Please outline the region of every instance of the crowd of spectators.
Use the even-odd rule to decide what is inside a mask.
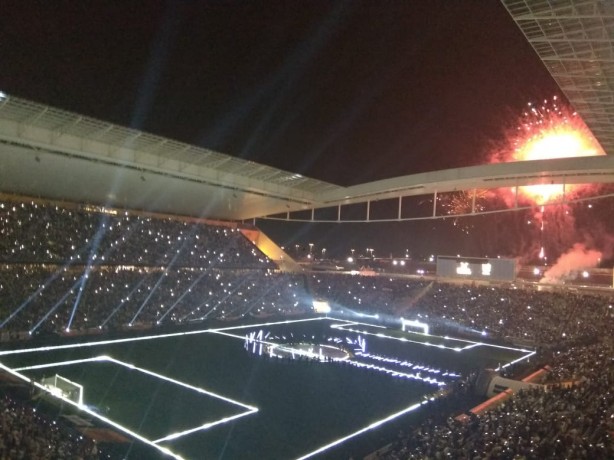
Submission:
[[[31,334],[77,332],[188,322],[206,318],[227,319],[250,315],[262,316],[303,311],[306,296],[303,277],[276,273],[274,264],[236,228],[162,216],[155,217],[86,206],[64,207],[49,203],[0,201],[0,331],[3,339],[17,336],[28,338]]]
[[[539,350],[537,361],[545,360],[551,365],[546,387],[522,392],[492,410],[471,417],[469,423],[430,420],[405,434],[384,454],[389,458],[614,458],[612,416],[614,405],[612,357],[614,349],[609,336],[614,324],[613,296],[508,286],[458,285],[419,278],[351,275],[334,273],[284,274],[237,229],[177,218],[148,216],[87,207],[67,207],[36,202],[0,201],[0,332],[4,339],[18,332],[29,334],[104,331],[129,328],[184,324],[207,319],[234,319],[246,316],[286,315],[310,311],[311,298],[325,299],[335,308],[422,320],[436,332],[455,332],[532,345]],[[2,430],[0,458],[95,458],[84,442],[71,440],[26,406],[6,398],[0,402]]]
[[[12,265],[0,270],[0,306],[5,319],[13,314],[4,331],[52,332],[64,332],[78,300],[70,328],[73,332],[100,331],[136,326],[152,326],[183,323],[202,320],[206,318],[231,319],[247,315],[262,316],[306,311],[307,301],[302,277],[267,271],[254,270],[185,268],[172,269],[150,268],[99,267],[89,272],[79,299],[83,272],[78,270],[65,270],[49,283],[55,272],[47,267]]]
[[[432,418],[399,438],[380,458],[395,459],[433,459],[456,458],[479,459],[487,458],[508,459],[614,459],[614,390],[614,370],[612,364],[614,349],[612,341],[608,338],[589,345],[574,346],[565,353],[558,354],[554,359],[551,373],[547,379],[554,384],[521,391],[500,405],[479,415],[472,415],[468,423],[449,418],[444,422],[437,423]]]
[[[43,414],[35,408],[18,399],[4,394],[0,399],[0,459],[15,460],[95,460],[111,458],[101,452],[94,441],[58,421]]]
[[[539,351],[534,363],[549,363],[544,386],[520,392],[501,404],[478,415],[472,414],[468,422],[450,417],[441,421],[434,417],[402,434],[394,444],[379,452],[379,458],[398,459],[492,458],[503,459],[528,459],[557,458],[600,459],[614,458],[614,342],[610,337],[614,325],[613,296],[554,290],[520,289],[515,287],[458,285],[418,279],[314,274],[310,284],[317,295],[348,308],[420,319],[441,333],[454,329],[492,338],[532,343]],[[524,368],[528,372],[535,370],[534,366]]]
[[[89,206],[69,207],[31,201],[23,202],[0,201],[0,263],[39,264],[161,266],[215,268],[274,268],[274,264],[259,251],[235,228],[200,223],[177,217],[156,217]]]
[[[601,335],[614,325],[614,295],[599,295],[557,290],[540,290],[533,288],[518,288],[514,286],[461,285],[418,279],[384,276],[356,276],[333,274],[313,274],[310,283],[314,296],[324,298],[339,306],[360,311],[370,311],[419,320],[428,324],[435,331],[445,333],[450,331],[479,334],[487,337],[531,344],[537,347],[550,347],[556,344],[580,342],[585,339]]]
[[[308,311],[304,276],[277,273],[275,264],[233,226],[165,216],[153,216],[88,206],[64,205],[34,201],[0,200],[0,335],[2,339],[27,338],[37,334],[97,333],[126,328],[147,328],[213,319],[222,320],[251,316],[287,315]],[[0,401],[0,459],[103,459],[97,445],[57,418],[49,418],[24,401],[6,396]]]

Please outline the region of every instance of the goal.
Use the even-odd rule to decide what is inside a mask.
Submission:
[[[83,386],[57,374],[53,376],[45,378],[41,382],[43,386],[48,389],[51,394],[62,399],[67,399],[79,405],[83,405]]]

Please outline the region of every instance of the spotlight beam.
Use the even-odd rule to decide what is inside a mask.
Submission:
[[[266,295],[274,289],[278,287],[286,282],[286,280],[280,279],[278,279],[276,284],[272,285],[271,285],[266,289],[264,291],[259,297],[252,302],[244,313],[245,314],[246,314],[250,313],[257,304],[257,302],[264,298]]]
[[[93,239],[84,273],[81,278],[79,288],[69,319],[66,330],[69,331],[76,311],[80,302],[83,292],[91,271],[93,263],[100,245],[102,238],[106,231],[106,225],[109,220],[109,216],[104,213],[101,217],[99,226]]]
[[[204,305],[211,300],[212,296],[209,296],[194,309],[192,310],[181,318],[181,322],[182,321],[197,311]]]
[[[45,281],[43,285],[38,288],[18,307],[0,324],[0,329],[2,328],[18,314],[38,295],[46,289],[61,275],[64,270],[73,265],[75,261],[71,256],[71,260],[60,268],[49,278]],[[78,256],[80,254],[92,244],[88,243],[82,247],[75,253]]]
[[[100,326],[101,328],[105,326],[108,322],[125,304],[130,298],[138,289],[145,281],[148,275],[144,274],[143,278],[139,281],[126,297],[120,300],[120,302],[107,317]]]
[[[247,279],[243,279],[235,288],[228,292],[228,294],[223,297],[224,298],[219,299],[217,303],[203,316],[198,320],[203,320],[207,318],[212,312],[232,295],[247,282]],[[192,313],[195,311],[193,309]],[[201,304],[198,308],[200,308]]]
[[[174,246],[179,248],[177,248],[174,255],[169,263],[147,297],[143,302],[138,310],[132,319],[129,323],[131,326],[140,314],[154,293],[158,288],[168,272],[173,266],[181,253],[190,239],[196,232],[197,228],[197,224],[193,224],[191,228],[187,235],[180,240],[180,244]]]
[[[204,277],[204,276],[208,273],[204,272],[203,273],[199,275],[196,279],[184,292],[177,300],[174,304],[170,306],[168,310],[162,315],[158,321],[158,324],[162,322],[165,317],[178,305],[185,296],[191,292],[191,289],[195,287]]]
[[[31,334],[37,330],[40,326],[59,306],[63,304],[66,299],[73,293],[73,291],[79,283],[80,279],[79,278],[72,286],[61,298],[43,317],[29,332]]]
[[[129,323],[129,325],[132,325],[136,319],[140,314],[148,302],[162,282],[167,275],[168,271],[171,267],[172,263],[176,260],[177,255],[175,255],[172,260],[170,264],[165,268],[152,289],[146,298],[141,305],[132,319]]]

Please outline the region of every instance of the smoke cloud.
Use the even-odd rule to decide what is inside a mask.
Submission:
[[[592,249],[587,249],[583,243],[576,243],[570,250],[560,256],[554,265],[544,273],[544,276],[539,283],[559,284],[574,277],[582,270],[595,267],[599,264],[602,256],[602,252]]]

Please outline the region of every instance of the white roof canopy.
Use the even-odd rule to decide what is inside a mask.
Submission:
[[[614,157],[604,156],[485,165],[404,176],[347,187],[343,187],[179,142],[12,97],[3,94],[0,98],[0,191],[116,207],[230,220],[243,220],[296,211],[339,206],[376,200],[463,190],[484,189],[546,183],[614,183]]]

